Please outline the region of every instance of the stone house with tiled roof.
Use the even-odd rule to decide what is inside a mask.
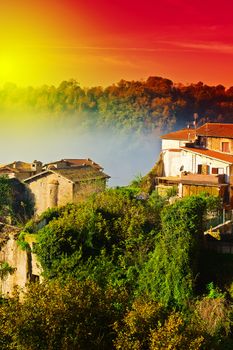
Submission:
[[[39,214],[50,207],[59,206],[80,201],[93,193],[101,191],[105,189],[107,181],[110,177],[103,172],[103,168],[98,164],[89,158],[85,159],[63,159],[49,163],[43,165],[41,161],[35,161],[31,163],[17,161],[4,165],[0,165],[0,176],[6,176],[11,179],[16,179],[26,184],[28,188],[35,206],[35,214]]]
[[[158,189],[162,189],[165,186],[177,185],[179,189],[179,196],[183,196],[205,192],[221,196],[226,206],[233,208],[233,124],[213,123],[207,123],[196,129],[184,129],[171,133],[162,136],[162,153],[164,165],[164,173],[157,179],[158,185]]]
[[[73,163],[68,166],[66,162],[60,161],[46,166],[45,170],[24,180],[30,190],[35,206],[35,214],[38,215],[49,208],[64,205],[68,203],[75,203],[81,201],[93,193],[99,192],[104,190],[106,186],[106,182],[110,177],[104,173],[100,166],[90,165],[85,164],[81,165],[74,165]]]

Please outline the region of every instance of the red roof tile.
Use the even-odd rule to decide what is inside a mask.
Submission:
[[[58,163],[62,163],[66,164],[70,166],[82,166],[87,165],[85,166],[90,166],[96,169],[103,170],[103,168],[98,164],[93,161],[89,158],[85,159],[64,159],[57,161],[52,162],[45,164],[44,165],[45,168],[49,166],[56,165]]]
[[[217,123],[207,123],[203,125],[196,130],[197,134],[197,135],[201,136],[220,137],[233,138],[233,123],[229,124]]]
[[[188,129],[183,129],[173,132],[166,134],[160,137],[163,139],[177,140],[190,141],[194,141],[196,136],[196,132],[195,129],[190,129],[186,128]]]
[[[233,155],[229,154],[227,154],[211,150],[205,149],[196,148],[186,147],[181,147],[181,149],[191,152],[199,154],[212,158],[229,163],[232,163],[233,165]]]
[[[76,165],[74,166],[81,165],[89,165],[94,167],[98,169],[103,169],[100,165],[93,161],[89,158],[87,159],[64,159],[62,160],[71,164],[72,165]]]

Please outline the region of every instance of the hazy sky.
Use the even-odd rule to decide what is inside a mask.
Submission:
[[[221,83],[227,86],[232,86],[233,68],[233,0],[215,1],[211,0],[45,0],[0,0],[0,86],[6,82],[14,82],[20,85],[58,84],[63,80],[74,78],[83,86],[108,85],[123,79],[133,80],[144,79],[151,75],[163,76],[178,82],[188,83],[202,81],[209,84]],[[10,123],[5,126],[1,121],[1,133],[0,146],[2,150],[0,163],[21,160],[31,161],[36,158],[46,162],[62,158],[76,158],[89,157],[103,165],[112,178],[111,184],[125,184],[140,172],[144,174],[152,167],[158,155],[160,145],[158,135],[152,135],[146,139],[133,134],[125,136],[106,130],[80,131],[66,125],[52,126],[44,122],[37,125],[35,116],[22,117],[16,114],[7,117]]]
[[[88,129],[79,125],[75,124],[72,120],[64,122],[57,120],[53,121],[46,116],[36,115],[38,116],[24,115],[15,113],[1,116],[1,129],[0,148],[1,150],[0,163],[7,163],[15,160],[19,160],[31,162],[34,160],[40,160],[44,163],[66,158],[91,158],[103,166],[105,172],[111,176],[109,186],[126,185],[136,176],[140,174],[144,175],[150,170],[157,159],[160,149],[160,143],[159,132],[150,135],[144,136],[133,133],[120,133],[119,130],[96,128]]]
[[[196,82],[200,80],[210,84],[222,83],[228,86],[232,85],[233,67],[232,63],[233,55],[233,0],[216,1],[212,0],[101,0],[9,0],[0,2],[0,84],[6,81],[12,81],[22,85],[52,83],[57,84],[63,79],[76,78],[82,86],[99,85],[106,85],[123,79],[139,79],[154,75],[167,77],[176,82]]]

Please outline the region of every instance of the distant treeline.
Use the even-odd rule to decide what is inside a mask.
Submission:
[[[45,85],[41,87],[34,87],[20,88],[13,84],[6,84],[0,91],[0,112],[11,110],[19,110],[32,112],[42,112],[51,115],[69,116],[73,114],[77,118],[77,122],[81,122],[85,121],[88,125],[96,125],[105,126],[113,125],[122,129],[139,131],[146,131],[150,132],[157,128],[165,129],[170,128],[183,127],[192,122],[194,113],[199,114],[199,123],[206,121],[211,121],[232,122],[233,110],[233,86],[227,89],[223,85],[211,86],[206,85],[201,82],[189,85],[175,84],[170,80],[159,77],[150,77],[145,81],[130,81],[122,80],[118,83],[104,88],[99,86],[90,88],[81,88],[76,80],[63,81],[58,87]]]

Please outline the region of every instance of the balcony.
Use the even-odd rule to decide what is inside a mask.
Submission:
[[[183,183],[181,184],[199,185],[203,185],[218,186],[222,184],[226,184],[225,178],[224,174],[219,175],[215,175],[193,174],[187,173],[189,174],[181,174],[181,176],[171,177],[173,176],[165,177],[157,177],[158,185],[160,184],[169,185]]]
[[[226,184],[225,178],[225,174],[213,175],[214,174],[209,175],[199,174],[190,174],[184,175],[186,174],[181,174],[180,181],[181,183],[186,184],[195,184],[202,185],[200,184],[207,185],[215,185]]]

